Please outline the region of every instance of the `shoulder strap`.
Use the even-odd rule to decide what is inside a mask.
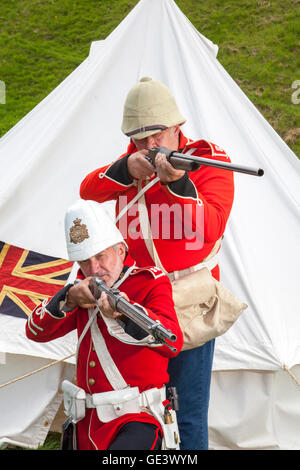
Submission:
[[[148,212],[145,200],[144,193],[142,193],[138,200],[138,209],[139,213],[140,225],[143,237],[144,240],[149,253],[156,266],[160,268],[166,275],[168,273],[164,268],[158,254],[153,240],[149,218]],[[203,263],[207,263],[208,261],[212,260],[217,253],[220,247],[223,234],[222,237],[217,240],[212,250],[207,257],[203,259]],[[191,154],[197,149],[193,148],[186,153]],[[141,184],[139,181],[139,185]]]
[[[114,390],[124,389],[128,386],[113,360],[107,348],[105,341],[96,321],[95,321],[97,313],[100,312],[101,313],[98,307],[93,308],[88,310],[89,319],[78,341],[76,352],[76,364],[77,362],[78,353],[81,342],[89,328],[91,328],[91,334],[93,342],[99,361],[104,372],[109,382]]]
[[[104,318],[101,312],[98,306],[93,309],[88,310],[89,319],[78,341],[76,353],[76,364],[80,344],[85,335],[89,328],[91,329],[91,334],[93,342],[99,361],[104,372],[109,382],[114,390],[124,389],[128,386],[113,360],[109,352],[102,334],[99,328],[96,320],[96,316],[99,311],[103,318]],[[135,264],[128,269],[123,277],[119,282],[115,283],[114,287],[119,287],[122,282],[129,276],[130,272],[134,269]]]
[[[166,274],[168,273],[163,266],[158,254],[153,240],[149,218],[148,212],[145,201],[144,192],[146,191],[140,190],[141,186],[141,182],[139,180],[138,185],[138,196],[139,194],[138,203],[138,209],[139,213],[140,225],[144,240],[149,253],[156,266],[157,266]],[[191,148],[185,153],[190,155],[197,149]],[[158,176],[155,180],[159,180]]]
[[[112,358],[109,352],[103,336],[98,326],[97,321],[92,321],[91,326],[91,334],[93,342],[99,361],[106,376],[109,382],[114,390],[119,390],[128,387],[128,385],[124,379]],[[95,319],[94,310],[99,311],[98,307],[95,309],[89,309],[89,317]]]
[[[139,181],[138,188],[138,192],[134,198],[122,209],[118,215],[115,220],[115,223],[117,223],[120,219],[134,204],[137,201],[142,197],[145,192],[153,186],[159,181],[159,177],[156,177],[145,186],[142,189]]]
[[[148,211],[146,205],[144,194],[142,194],[138,201],[138,209],[139,213],[140,225],[144,241],[151,257],[157,267],[158,266],[166,275],[166,271],[163,266],[161,262],[155,246],[153,240],[149,219]],[[139,181],[139,185],[141,184]]]

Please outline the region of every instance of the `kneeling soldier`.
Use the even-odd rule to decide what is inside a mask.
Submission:
[[[33,311],[26,324],[26,336],[36,342],[46,342],[65,335],[76,328],[78,333],[77,358],[77,385],[67,381],[63,381],[64,399],[66,413],[69,417],[64,428],[72,431],[73,448],[88,450],[122,450],[179,449],[179,438],[175,412],[166,396],[165,385],[169,379],[167,371],[169,358],[179,353],[182,347],[183,339],[174,308],[171,285],[168,277],[156,267],[146,267],[140,268],[135,265],[126,266],[127,246],[120,232],[100,204],[92,201],[78,201],[67,212],[65,218],[66,241],[69,259],[78,262],[80,268],[75,283],[66,286],[50,299],[46,299]],[[114,310],[106,293],[102,292],[100,298],[96,300],[90,288],[93,276],[99,277],[110,288],[121,288],[121,296],[149,317],[171,331],[177,338],[170,348],[166,342],[159,342],[143,330],[131,319]],[[66,432],[62,448],[66,448]]]

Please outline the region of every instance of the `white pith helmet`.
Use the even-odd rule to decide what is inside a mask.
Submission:
[[[157,133],[174,126],[184,124],[186,120],[181,114],[174,98],[167,87],[162,83],[149,77],[143,77],[137,84],[132,87],[127,96],[124,107],[123,115],[122,130],[125,135],[132,138],[141,139]]]
[[[109,247],[121,242],[128,248],[121,233],[116,226],[114,222],[102,205],[94,201],[86,200],[79,200],[70,207],[69,207],[65,215],[65,233],[68,256],[70,261],[84,261],[97,254]]]

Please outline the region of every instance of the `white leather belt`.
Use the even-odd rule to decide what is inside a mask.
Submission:
[[[198,264],[182,270],[175,271],[168,273],[167,274],[171,282],[184,276],[192,272],[194,272],[206,267],[211,271],[218,263],[218,256],[216,255],[206,261],[202,262]]]
[[[120,391],[112,391],[110,392],[105,392],[97,394],[86,394],[86,408],[95,408],[98,406],[94,403],[97,402],[97,396],[100,397],[100,396],[104,397],[107,396],[107,401],[119,403],[123,402]],[[139,393],[138,396],[139,405],[141,409],[147,408],[149,397],[154,391],[158,391],[162,403],[166,398],[166,390],[164,385],[161,389],[156,388],[152,388]],[[131,389],[123,389],[123,393],[124,392]],[[127,398],[124,397],[125,402]],[[115,401],[114,398],[112,398],[115,397]]]
[[[117,390],[90,395],[86,394],[86,398],[85,402],[86,408],[96,408],[99,420],[103,422],[108,422],[125,414],[147,412],[154,415],[155,410],[159,411],[163,407],[162,403],[166,398],[165,386],[160,389],[156,388],[149,389],[140,393],[138,387],[128,387],[122,390]]]

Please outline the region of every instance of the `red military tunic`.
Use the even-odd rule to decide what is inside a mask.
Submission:
[[[163,184],[159,181],[145,193],[145,199],[150,221],[155,246],[163,266],[167,272],[184,269],[199,263],[209,255],[218,239],[223,235],[233,202],[234,191],[233,172],[212,167],[202,166],[198,171],[188,172],[179,180],[168,184]],[[134,153],[138,150],[131,141],[126,153],[115,162],[98,169],[88,174],[81,184],[80,195],[83,199],[87,199],[103,202],[110,200],[116,200],[116,215],[130,201],[134,198],[138,191],[137,182],[130,177],[127,167],[127,159],[130,154]],[[137,203],[120,220],[118,224],[120,230],[129,247],[130,255],[135,259],[139,266],[146,266],[154,264],[150,256],[140,232]],[[203,140],[195,142],[188,140],[181,132],[178,151],[185,153],[192,149],[196,149],[192,155],[230,162],[229,158],[224,151],[214,144]],[[220,267],[216,266],[211,272],[218,280]]]
[[[177,353],[173,353],[167,346],[151,347],[125,344],[110,335],[102,318],[97,318],[98,325],[102,333],[109,351],[127,384],[133,387],[138,386],[140,392],[155,387],[159,388],[168,383],[169,377],[167,371],[168,359],[177,355],[183,346],[183,338],[174,308],[170,281],[160,270],[153,268],[136,268],[120,286],[120,290],[127,294],[131,302],[141,305],[151,318],[159,321],[177,336],[177,341],[171,344],[177,349]],[[34,309],[26,324],[26,334],[29,339],[39,342],[46,342],[62,336],[75,329],[80,336],[88,320],[88,311],[78,307],[71,312],[67,312],[60,318],[47,311],[47,304],[44,303]],[[87,409],[85,418],[78,423],[78,448],[84,450],[100,450],[107,449],[123,424],[130,421],[141,421],[155,424],[160,427],[157,421],[149,414],[145,413],[125,415],[105,424],[100,422],[97,416],[96,409]],[[90,394],[113,390],[100,364],[92,342],[90,329],[82,340],[79,350],[77,369],[77,385]],[[83,278],[80,272],[78,277]]]

